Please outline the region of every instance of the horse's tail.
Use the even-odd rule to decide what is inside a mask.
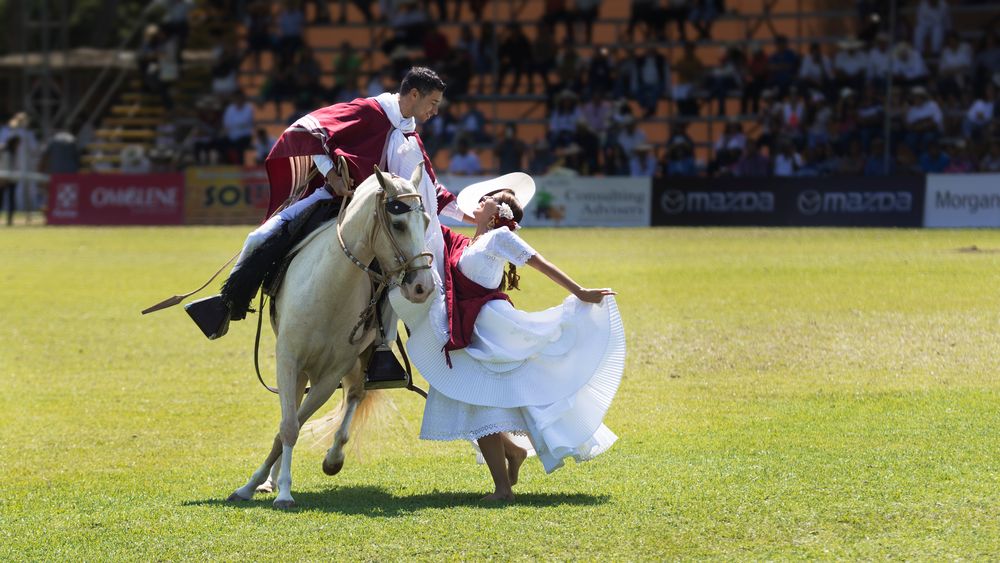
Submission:
[[[359,454],[361,439],[367,432],[382,425],[389,417],[392,412],[398,412],[389,394],[384,391],[372,390],[362,392],[361,397],[348,424],[351,448],[355,454]],[[326,450],[332,447],[338,431],[343,426],[353,395],[352,391],[347,389],[341,402],[325,415],[307,422],[302,428],[302,435],[310,438],[313,444]]]

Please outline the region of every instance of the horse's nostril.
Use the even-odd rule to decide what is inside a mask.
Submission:
[[[415,290],[418,295],[424,293],[424,288],[422,284],[418,284],[415,288]]]

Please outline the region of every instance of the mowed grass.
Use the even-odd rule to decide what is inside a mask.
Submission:
[[[22,228],[0,230],[0,429],[0,560],[141,560],[656,559],[995,559],[1000,551],[1000,341],[1000,231],[728,229],[525,230],[525,239],[581,283],[616,288],[629,344],[626,376],[606,421],[621,439],[611,450],[596,460],[547,475],[529,459],[510,507],[479,503],[491,484],[486,468],[474,464],[469,444],[418,441],[422,399],[406,391],[392,391],[396,411],[364,435],[362,456],[351,451],[343,473],[331,478],[321,472],[322,450],[299,445],[293,471],[297,509],[286,513],[271,508],[272,494],[238,505],[223,501],[260,464],[278,424],[277,398],[260,388],[252,375],[252,322],[239,323],[219,342],[206,341],[179,307],[142,318],[141,308],[198,285],[241,245],[246,228]],[[564,291],[528,270],[514,302],[530,311],[558,304]]]

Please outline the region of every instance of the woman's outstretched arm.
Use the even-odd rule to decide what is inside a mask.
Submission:
[[[537,253],[525,262],[530,266],[540,271],[556,283],[569,291],[582,301],[592,303],[600,303],[604,295],[613,295],[617,293],[608,288],[600,289],[591,289],[583,288],[553,264]]]

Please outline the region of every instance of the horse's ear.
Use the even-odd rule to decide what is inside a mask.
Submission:
[[[414,188],[419,191],[419,186],[422,179],[423,174],[424,170],[424,166],[421,162],[421,164],[417,166],[411,176],[410,181]]]
[[[379,183],[382,188],[390,197],[395,195],[396,191],[394,184],[390,180],[385,177],[383,173],[377,165],[374,165],[374,173]]]

